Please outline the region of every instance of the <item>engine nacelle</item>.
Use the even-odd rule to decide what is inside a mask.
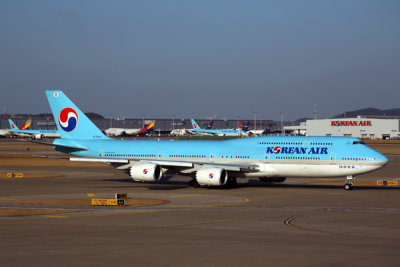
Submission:
[[[198,170],[196,174],[196,179],[199,185],[206,186],[222,186],[226,184],[228,179],[228,174],[226,170],[222,168],[205,168]]]
[[[131,167],[130,172],[130,176],[131,176],[133,180],[143,182],[153,182],[157,181],[162,177],[162,173],[161,166],[156,164],[150,163],[144,163],[142,164],[138,164]]]

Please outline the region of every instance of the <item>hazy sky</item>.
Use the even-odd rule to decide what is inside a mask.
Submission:
[[[286,120],[313,116],[315,103],[320,118],[327,118],[342,112],[367,107],[386,109],[400,107],[400,1],[375,0],[293,1],[217,1],[173,1],[169,0],[151,1],[80,1],[0,0],[0,105],[2,114],[5,106],[8,113],[37,113],[50,112],[44,89],[62,89],[84,112],[96,112],[106,116],[146,117],[177,118],[253,118],[253,110],[261,119],[279,119],[282,111]]]

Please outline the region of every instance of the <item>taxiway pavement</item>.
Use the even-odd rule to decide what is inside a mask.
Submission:
[[[37,176],[22,178],[0,178],[0,207],[60,209],[71,210],[77,208],[68,206],[18,206],[15,202],[19,200],[46,199],[68,199],[91,197],[113,197],[115,193],[127,193],[129,197],[166,199],[168,204],[138,208],[123,207],[119,208],[94,207],[78,208],[78,212],[23,216],[0,216],[0,259],[3,266],[89,266],[119,265],[124,266],[397,266],[400,259],[400,186],[375,186],[376,180],[385,179],[400,182],[400,157],[396,155],[389,156],[390,162],[388,166],[376,172],[357,177],[354,190],[346,192],[343,188],[345,179],[288,179],[284,184],[269,184],[253,180],[239,181],[239,187],[231,189],[220,189],[192,188],[187,185],[188,178],[176,176],[157,184],[134,183],[128,175],[109,167],[73,165],[65,160],[52,164],[37,166],[25,165],[27,154],[18,159],[20,164],[0,166],[0,173],[15,172],[43,174],[44,179]]]

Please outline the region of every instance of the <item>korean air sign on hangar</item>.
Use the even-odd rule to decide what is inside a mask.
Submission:
[[[367,120],[368,121],[351,121],[341,120],[337,120],[335,121],[331,121],[331,126],[336,126],[334,127],[343,126],[372,126],[371,121]]]

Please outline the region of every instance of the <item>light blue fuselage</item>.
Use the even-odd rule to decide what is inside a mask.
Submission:
[[[79,140],[79,145],[89,149],[85,151],[73,151],[66,149],[54,148],[62,152],[81,157],[95,157],[125,159],[172,160],[203,162],[228,163],[249,163],[260,164],[265,170],[264,176],[301,176],[305,175],[314,176],[336,177],[346,175],[353,175],[371,171],[386,164],[388,160],[384,155],[362,143],[359,139],[348,137],[254,137],[252,138],[234,139],[223,141],[153,141],[104,139],[100,140]],[[54,142],[66,145],[74,144],[74,140],[64,140],[58,139]],[[259,174],[259,176],[263,176],[262,170]]]

